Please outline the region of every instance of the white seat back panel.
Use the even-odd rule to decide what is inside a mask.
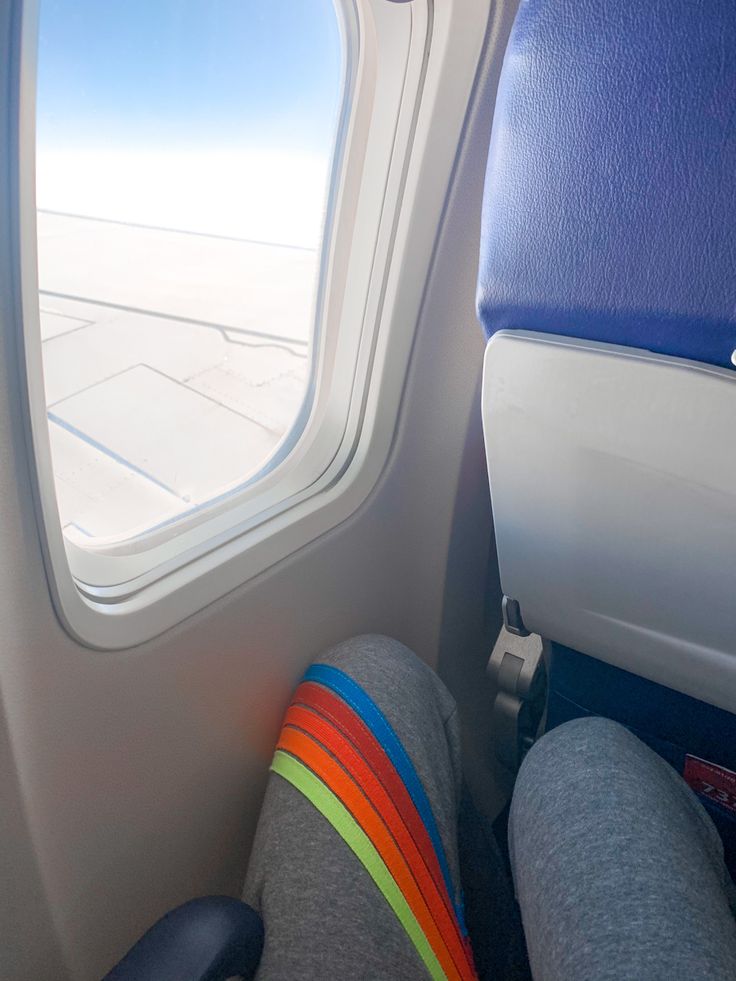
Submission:
[[[534,632],[729,710],[736,711],[736,372],[612,345],[525,332],[499,332],[488,343],[484,362],[483,421],[503,593],[519,602],[525,625]]]

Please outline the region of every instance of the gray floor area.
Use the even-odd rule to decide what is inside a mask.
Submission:
[[[313,250],[159,229],[48,212],[39,212],[39,269],[41,324],[46,395],[61,522],[71,539],[118,539],[139,533],[241,483],[264,464],[293,422],[304,395],[308,372],[317,253]]]

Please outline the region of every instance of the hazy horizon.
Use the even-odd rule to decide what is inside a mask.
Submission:
[[[134,0],[41,0],[37,110],[37,204],[39,209],[315,249],[319,246],[341,85],[341,48],[337,18],[331,0],[214,0],[204,7],[193,0],[159,0],[153,5]]]

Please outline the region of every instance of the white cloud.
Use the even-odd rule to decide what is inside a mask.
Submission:
[[[150,150],[90,148],[78,149],[39,149],[37,159],[37,204],[41,209],[126,222],[312,248],[318,248],[322,232],[328,161],[319,156],[260,150]]]

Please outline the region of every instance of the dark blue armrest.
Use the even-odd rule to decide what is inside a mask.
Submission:
[[[245,903],[226,897],[208,897],[190,901],[168,913],[150,928],[103,981],[225,981],[232,977],[253,978],[260,959],[264,938],[263,924],[257,913]]]

